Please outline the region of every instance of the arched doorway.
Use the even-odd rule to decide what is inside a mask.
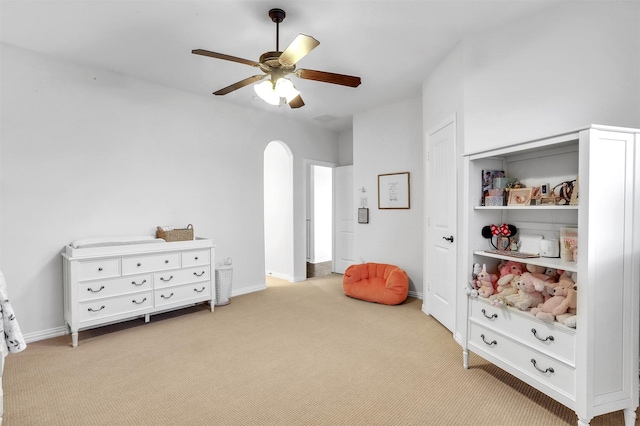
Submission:
[[[266,147],[264,153],[264,216],[265,274],[295,282],[294,265],[293,176],[293,156],[291,151],[285,143],[280,141],[272,141]]]

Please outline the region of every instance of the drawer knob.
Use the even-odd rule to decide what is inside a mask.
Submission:
[[[101,268],[100,266],[98,269],[98,272],[102,272],[103,270],[102,266]]]
[[[172,292],[169,296],[161,295],[161,298],[165,299],[169,299],[174,295]]]
[[[134,299],[133,301],[132,299],[132,303],[136,304],[140,304],[144,303],[147,299],[145,296],[142,301],[138,302]]]
[[[165,260],[165,264],[168,264],[169,262],[169,260]]]
[[[196,288],[194,288],[194,291],[200,293],[204,291],[205,289],[205,287],[201,287],[203,288],[199,290]]]
[[[199,277],[204,275],[205,273],[205,271],[203,271],[199,274],[196,272],[192,273],[196,276]]]
[[[160,280],[163,281],[167,282],[173,279],[173,276],[171,276],[167,279],[163,277],[160,277]]]
[[[140,267],[141,265],[141,263],[137,263],[137,267]]]
[[[488,315],[487,314],[485,309],[482,309],[481,311],[486,318],[489,319],[497,319],[498,317],[499,316],[495,313],[490,316]]]
[[[98,312],[104,309],[105,307],[105,305],[103,305],[98,309],[88,308],[88,311],[91,312]]]
[[[97,293],[104,289],[104,286],[101,286],[99,289],[95,290],[94,290],[91,288],[86,289],[90,292],[95,293]]]
[[[532,363],[535,369],[544,374],[549,373],[554,373],[554,369],[552,367],[546,368],[548,369],[543,370],[538,367],[535,359],[531,359],[531,363]]]
[[[146,279],[144,279],[141,283],[137,283],[134,281],[131,282],[132,285],[138,286],[142,285],[146,283]]]
[[[539,340],[544,342],[545,341],[549,340],[550,341],[554,341],[554,337],[551,335],[543,339],[537,335],[537,332],[535,328],[532,328],[531,331],[535,337]]]
[[[485,339],[485,335],[483,334],[481,334],[481,337],[484,343],[490,346],[495,345],[497,345],[497,341],[496,340],[490,341],[492,342],[487,342]]]
[[[198,256],[195,256],[194,260],[195,259],[197,261],[199,259]]]

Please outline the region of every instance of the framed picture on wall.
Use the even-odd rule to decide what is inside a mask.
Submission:
[[[378,176],[378,209],[410,209],[410,172],[401,172],[403,173],[382,174]]]

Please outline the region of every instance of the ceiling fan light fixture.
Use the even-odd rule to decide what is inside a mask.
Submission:
[[[273,82],[270,80],[265,80],[261,82],[254,85],[254,90],[257,95],[263,100],[269,104],[279,106],[281,102],[280,96],[276,92]]]
[[[294,86],[290,79],[284,78],[279,78],[276,82],[275,87],[275,91],[280,97],[285,98],[287,103],[288,103],[295,98],[301,94]]]

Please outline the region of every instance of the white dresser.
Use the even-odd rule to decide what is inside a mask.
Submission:
[[[574,330],[558,322],[544,323],[527,311],[491,305],[486,298],[469,296],[465,319],[456,330],[463,345],[464,368],[471,367],[469,351],[479,355],[575,411],[578,425],[585,426],[596,416],[623,409],[626,426],[634,426],[638,404],[638,381],[640,317],[640,130],[593,125],[588,127],[465,156],[466,194],[465,221],[469,234],[463,243],[465,281],[471,280],[473,263],[485,264],[494,272],[500,260],[513,260],[577,273],[577,326]],[[555,184],[578,178],[579,205],[542,205],[480,206],[483,170],[504,170],[507,177],[519,178],[525,185]],[[551,258],[517,259],[488,251],[492,248],[480,230],[485,226],[504,223],[515,225],[520,234],[540,234],[549,239],[557,238],[562,227],[578,228],[577,262]]]
[[[189,241],[143,243],[81,248],[66,246],[63,252],[64,308],[64,319],[71,332],[73,347],[78,346],[78,331],[143,316],[148,323],[151,314],[209,301],[213,313],[215,301],[215,286],[212,282],[213,270],[215,263],[215,249],[210,239],[199,238]]]

